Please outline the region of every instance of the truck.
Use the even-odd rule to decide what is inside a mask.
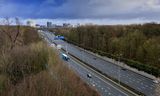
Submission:
[[[55,36],[54,40],[65,40],[64,36],[56,35],[58,36]]]
[[[62,49],[62,45],[59,45],[58,43],[57,48],[58,50]]]
[[[69,56],[63,53],[62,54],[62,59],[66,61],[68,61],[70,59]]]

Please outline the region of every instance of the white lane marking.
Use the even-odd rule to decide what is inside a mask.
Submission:
[[[109,83],[105,81],[101,78],[97,76],[94,74],[94,76],[101,80],[102,81],[106,83],[121,93],[122,93],[127,96],[128,96],[128,95],[119,89],[115,87]],[[71,59],[72,62],[74,62],[80,66],[84,69],[86,69],[89,73],[89,70],[80,64],[79,64],[75,61]],[[100,73],[95,72],[98,74]],[[91,73],[93,74],[93,72]],[[99,87],[99,86],[98,85],[98,87]]]
[[[147,85],[145,85],[145,87],[150,87]]]

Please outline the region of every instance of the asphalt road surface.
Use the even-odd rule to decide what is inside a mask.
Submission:
[[[129,96],[126,92],[115,87],[111,84],[105,80],[104,80],[96,74],[92,72],[88,69],[85,67],[81,65],[76,61],[72,59],[71,59],[66,63],[68,63],[70,68],[74,69],[75,72],[86,82],[91,86],[95,88],[100,94],[100,95],[105,96]],[[91,74],[91,78],[87,77],[87,74]]]
[[[49,32],[45,32],[45,37],[49,38],[51,41],[55,43],[60,45],[70,53],[78,58],[91,65],[105,73],[115,79],[119,80],[125,84],[126,84],[131,87],[143,93],[148,96],[160,96],[160,85],[153,82],[153,80],[141,75],[129,70],[121,70],[121,68],[120,67],[116,65],[106,61],[100,58],[95,56],[95,55],[90,54],[71,44],[68,44],[68,43],[61,40],[54,40],[54,34],[53,34]],[[99,85],[106,89],[106,88],[104,87],[108,85],[103,86],[103,84],[101,84]],[[113,91],[115,92],[110,91],[111,94],[116,93],[114,89]],[[113,95],[116,96],[121,96],[125,95],[123,94],[119,95]],[[83,72],[84,71],[79,71],[79,73],[83,74]],[[75,66],[77,65],[71,64]],[[93,80],[94,82],[97,80]],[[80,69],[82,70],[84,68]]]
[[[126,91],[120,88],[117,88],[117,87],[111,84],[112,83],[108,81],[103,79],[100,75],[99,77],[98,74],[92,70],[92,71],[85,67],[86,66],[80,65],[83,63],[75,59],[73,59],[74,57],[71,58],[71,55],[69,61],[65,61],[65,59],[64,62],[66,62],[67,65],[68,63],[68,67],[74,70],[77,75],[89,85],[93,88],[97,90],[100,94],[102,96],[134,96],[134,95],[127,92],[124,92]],[[51,43],[48,37],[46,38],[45,39],[45,34],[42,34],[42,38],[43,36],[44,38],[48,43],[49,45],[53,43],[52,42]],[[62,49],[59,53],[60,58],[62,58],[61,54],[63,53],[68,54],[64,52],[62,52]],[[86,75],[89,74],[92,76],[90,78]]]

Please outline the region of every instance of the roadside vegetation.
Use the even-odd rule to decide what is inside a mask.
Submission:
[[[64,35],[66,37],[66,41],[67,41],[76,45],[84,48],[91,51],[99,54],[103,56],[106,56],[113,59],[122,61],[130,66],[154,75],[159,78],[160,74],[160,24],[152,23],[146,23],[148,24],[138,25],[127,25],[99,26],[94,25],[92,26],[80,26],[76,28],[69,28],[57,29],[51,30],[57,33],[56,34]]]
[[[10,22],[7,18],[4,26],[0,26],[0,80],[0,96],[99,96],[98,93],[91,88],[86,84],[71,70],[60,60],[58,55],[55,50],[49,47],[48,46],[39,36],[36,29],[29,27],[24,26],[20,26],[18,19],[16,19],[16,24],[18,24],[14,26],[10,26]]]

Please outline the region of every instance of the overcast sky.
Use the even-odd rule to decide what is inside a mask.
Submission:
[[[54,21],[59,22],[75,22],[73,23],[82,22],[105,23],[108,24],[116,23],[118,24],[123,23],[152,22],[152,21],[156,22],[160,22],[160,0],[0,0],[0,14],[1,18],[6,17],[18,17],[24,19],[34,19],[38,21],[42,20],[42,21],[54,19]]]

